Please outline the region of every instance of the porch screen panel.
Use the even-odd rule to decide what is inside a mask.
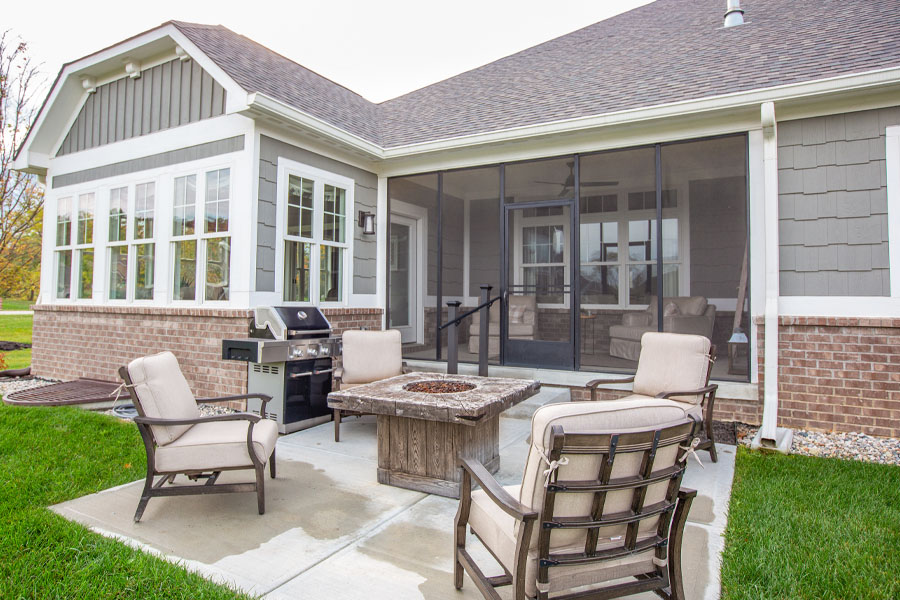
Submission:
[[[575,156],[547,159],[510,164],[505,167],[505,202],[521,202],[544,201],[572,198],[575,194],[574,172]]]
[[[498,166],[450,171],[443,174],[442,185],[442,284],[443,312],[446,313],[446,303],[450,300],[462,301],[461,313],[479,305],[480,285],[491,285],[491,297],[499,295],[500,257],[500,170]],[[468,317],[458,327],[458,359],[463,362],[478,362],[478,327],[473,317]],[[489,353],[489,362],[499,363],[499,352]],[[499,304],[492,312],[499,316]],[[443,335],[442,342],[446,347],[447,336]]]
[[[748,340],[749,268],[745,254],[747,247],[746,136],[738,135],[661,146],[661,160],[663,196],[663,260],[664,330],[707,336],[717,348],[717,359],[713,374],[716,379],[748,380]],[[744,290],[740,292],[742,272],[746,272]]]
[[[650,299],[656,292],[656,203],[655,148],[645,147],[581,156],[579,160],[579,182],[580,240],[579,254],[580,312],[576,321],[581,333],[580,357],[582,370],[610,370],[625,372],[635,370],[640,349],[640,337],[644,331],[657,329],[654,318],[649,309]]]
[[[389,327],[408,327],[403,349],[404,357],[412,359],[437,359],[437,331],[439,315],[439,250],[440,242],[439,229],[438,174],[417,175],[389,179],[388,192],[391,214],[401,215],[417,223],[416,250],[413,278],[408,280],[408,294],[404,302],[399,302],[389,293],[389,311],[408,309],[409,313],[396,320],[391,314]],[[392,280],[408,272],[397,263],[402,256],[395,247],[394,252],[389,258]],[[390,247],[399,243],[399,239],[392,235]]]

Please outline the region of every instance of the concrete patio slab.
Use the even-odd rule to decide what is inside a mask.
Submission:
[[[157,553],[213,579],[270,599],[337,598],[451,598],[460,600],[481,597],[468,577],[461,592],[454,590],[452,578],[452,525],[458,502],[454,500],[378,484],[376,480],[375,422],[371,416],[342,422],[341,443],[334,443],[331,423],[280,438],[277,445],[278,479],[266,481],[267,513],[259,517],[253,493],[152,499],[140,524],[131,522],[143,482],[136,482],[56,505],[52,509],[103,534]],[[712,465],[706,453],[701,453],[704,470],[692,459],[683,485],[698,489],[699,495],[691,511],[685,539],[685,578],[688,598],[710,600],[719,597],[719,563],[734,466],[734,447],[719,445],[719,463]],[[502,484],[519,483],[526,455],[531,412],[540,404],[567,400],[567,395],[552,387],[547,389],[501,418],[501,468],[497,475]],[[500,573],[499,568],[471,534],[467,544],[489,573]],[[249,473],[230,473],[232,481],[248,480]]]

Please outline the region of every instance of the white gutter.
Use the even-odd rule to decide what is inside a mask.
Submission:
[[[792,439],[792,431],[777,427],[778,403],[778,330],[779,268],[777,129],[774,102],[767,102],[761,105],[761,121],[763,132],[764,162],[764,181],[765,209],[764,213],[765,245],[764,374],[764,397],[762,425],[752,443],[753,447],[773,448],[789,453]]]
[[[246,107],[241,112],[251,112],[257,111],[296,123],[303,128],[324,138],[332,140],[363,153],[371,159],[384,159],[384,150],[379,146],[357,135],[350,133],[327,122],[264,94],[256,92],[246,95]]]

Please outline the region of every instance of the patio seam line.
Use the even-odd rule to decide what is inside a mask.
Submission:
[[[367,537],[381,529],[391,521],[417,504],[428,498],[431,494],[423,494],[423,497],[418,499],[387,516],[359,535],[354,537],[344,545],[336,549],[332,552],[324,556],[317,562],[299,571],[295,574],[281,581],[269,589],[261,592],[258,596],[263,597],[274,592],[302,575],[355,545],[361,540]]]
[[[371,459],[360,456],[352,456],[344,453],[317,447],[315,446],[308,446],[286,442],[281,444],[287,452],[290,449],[300,449],[317,451],[325,453],[330,455],[356,459],[377,465],[377,459]]]

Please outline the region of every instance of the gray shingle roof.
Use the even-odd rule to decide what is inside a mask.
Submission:
[[[376,104],[225,28],[174,23],[246,90],[262,92],[386,148],[497,130],[806,81],[900,65],[900,15],[896,3],[867,0],[744,0],[746,25],[723,29],[725,0],[660,0],[384,103]]]

